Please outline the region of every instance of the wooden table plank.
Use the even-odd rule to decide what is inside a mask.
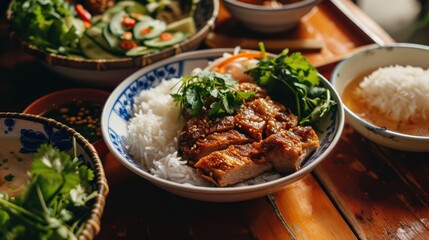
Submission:
[[[355,235],[349,227],[325,193],[311,175],[293,184],[288,186],[283,190],[275,193],[272,202],[284,219],[292,233],[295,239],[319,239],[340,240],[349,239],[347,240],[357,239]]]
[[[347,125],[338,146],[334,151],[315,171],[316,175],[326,189],[332,199],[342,212],[360,239],[428,239],[429,203],[428,199],[429,183],[428,179],[429,173],[429,153],[418,154],[395,151],[377,145],[367,140],[353,130],[351,126]],[[381,153],[386,156],[380,158]]]

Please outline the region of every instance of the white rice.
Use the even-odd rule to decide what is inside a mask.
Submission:
[[[179,118],[179,106],[174,103],[170,94],[176,92],[179,86],[177,78],[169,81],[163,81],[157,86],[148,90],[143,91],[136,97],[133,112],[134,116],[130,120],[128,124],[128,131],[125,143],[130,154],[135,160],[139,162],[143,169],[160,178],[180,183],[198,186],[210,186],[210,184],[202,179],[198,174],[194,168],[188,166],[178,155],[178,137],[184,125],[184,120]],[[274,180],[282,176],[275,172],[267,172],[255,178],[236,185],[240,186],[253,185]]]
[[[426,119],[429,115],[429,71],[421,68],[409,66],[401,66],[397,65],[380,68],[375,71],[365,78],[359,85],[362,89],[363,99],[373,106],[378,108],[381,112],[393,120],[400,120],[405,121],[411,118],[421,118]]]
[[[177,83],[180,79],[174,79],[169,81],[162,81],[157,87],[143,91],[136,97],[133,109],[134,117],[131,118],[128,124],[128,134],[125,139],[125,143],[129,152],[140,164],[145,170],[158,177],[180,183],[187,183],[195,185],[209,185],[199,177],[193,168],[187,166],[186,161],[182,161],[177,152],[178,136],[183,127],[184,123],[179,117],[179,107],[174,103],[170,94],[177,91]]]

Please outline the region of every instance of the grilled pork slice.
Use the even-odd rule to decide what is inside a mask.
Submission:
[[[200,176],[207,181],[222,187],[236,184],[255,177],[272,168],[271,164],[267,162],[258,163],[254,161],[249,157],[254,149],[250,144],[245,144],[243,145],[233,145],[224,150],[216,151],[200,159],[195,165]]]
[[[192,147],[184,149],[183,153],[187,154],[188,162],[192,165],[200,158],[209,154],[214,151],[225,149],[231,145],[239,145],[251,142],[252,139],[245,135],[235,130],[230,130],[226,132],[215,132],[211,134],[207,135],[207,137],[197,140],[195,144]]]
[[[235,125],[239,130],[248,134],[253,137],[257,142],[268,136],[276,132],[285,130],[297,126],[297,117],[290,113],[286,112],[286,109],[283,105],[272,100],[268,97],[263,98],[257,98],[252,101],[244,103],[239,111],[234,118]]]
[[[298,117],[290,112],[280,112],[276,114],[274,118],[272,118],[267,121],[267,125],[265,131],[266,136],[269,136],[276,133],[296,127],[298,124]]]
[[[201,159],[194,165],[202,178],[219,186],[226,186],[235,184],[253,178],[274,167],[278,171],[284,173],[291,173],[300,169],[302,163],[319,145],[319,140],[314,130],[310,127],[297,127],[287,131],[278,132],[269,136],[265,139],[259,142],[255,142],[242,145],[234,145],[220,151],[214,151]]]
[[[234,128],[234,116],[227,116],[214,120],[209,119],[206,114],[201,116],[193,117],[187,120],[180,136],[179,137],[185,140],[195,141],[200,138],[204,138],[208,134],[216,132],[224,132],[230,130]]]
[[[187,154],[189,154],[191,150],[197,141],[205,139],[207,135],[217,132],[226,132],[230,130],[234,129],[234,116],[229,116],[223,117],[214,121],[209,119],[205,114],[200,116],[191,118],[187,120],[183,129],[179,136],[179,142],[178,147],[180,152],[184,153],[184,158],[187,159]]]
[[[314,130],[310,127],[298,127],[289,131],[285,131],[274,134],[271,135],[258,144],[254,144],[255,147],[260,144],[261,151],[269,161],[271,161],[277,171],[285,173],[290,173],[299,170],[303,162],[319,145],[319,140]]]
[[[245,105],[243,105],[240,110],[235,116],[234,119],[236,127],[241,131],[251,136],[251,137],[257,141],[261,140],[263,136],[262,135],[263,132],[266,127],[266,121],[261,117],[257,115],[253,109]]]

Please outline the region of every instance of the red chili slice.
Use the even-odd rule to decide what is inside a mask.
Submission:
[[[91,22],[92,17],[90,13],[84,8],[82,4],[76,4],[75,6],[75,10],[78,15],[83,21],[87,22]]]

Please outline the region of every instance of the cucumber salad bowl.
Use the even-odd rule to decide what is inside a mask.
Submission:
[[[7,11],[7,17],[9,22],[12,39],[18,41],[25,51],[39,60],[50,69],[70,79],[83,81],[92,85],[115,86],[126,77],[140,68],[163,59],[173,56],[179,53],[197,49],[205,37],[214,26],[215,20],[219,11],[219,4],[217,0],[118,0],[104,0],[111,5],[98,10],[92,1],[87,0],[79,1],[55,0],[12,0]]]

